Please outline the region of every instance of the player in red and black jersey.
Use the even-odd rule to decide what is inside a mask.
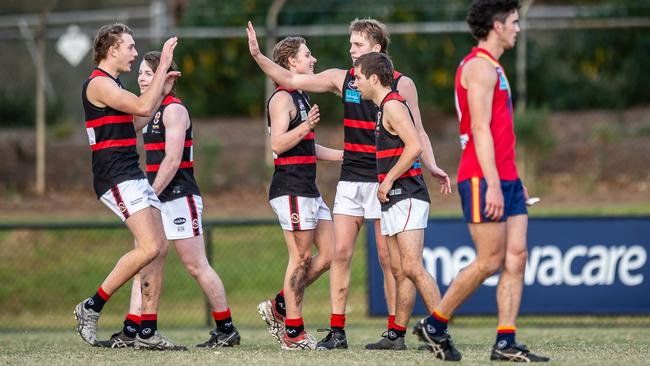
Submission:
[[[460,360],[461,356],[454,346],[447,329],[448,321],[458,307],[489,277],[500,271],[496,293],[498,312],[497,337],[490,356],[490,360],[522,362],[547,362],[549,358],[531,353],[525,345],[515,342],[515,324],[522,296],[527,255],[526,237],[528,222],[526,203],[528,193],[518,177],[515,161],[515,139],[511,91],[505,72],[498,60],[505,51],[514,47],[519,29],[519,0],[474,0],[467,18],[472,34],[479,43],[457,68],[455,86],[457,111],[459,116],[462,153],[458,174],[458,184],[465,218],[476,249],[476,257],[451,283],[440,303],[428,318],[421,320],[414,330],[439,359]]]
[[[441,297],[436,282],[424,267],[422,258],[424,241],[424,230],[427,226],[430,200],[420,167],[419,156],[422,150],[411,111],[405,99],[390,87],[393,75],[393,67],[390,58],[384,53],[372,52],[359,57],[355,62],[355,83],[363,98],[372,101],[380,108],[376,128],[377,179],[379,184],[377,195],[381,205],[381,234],[386,237],[391,259],[395,266],[400,266],[404,275],[397,278],[397,298],[411,301],[397,301],[395,324],[389,329],[383,342],[388,349],[405,349],[405,332],[415,298],[411,296],[409,287],[414,284],[428,309],[432,312]],[[409,295],[402,295],[405,290]]]
[[[319,345],[320,349],[340,348],[346,338],[345,331],[345,312],[350,282],[351,261],[355,243],[364,218],[374,220],[378,255],[384,278],[384,289],[389,313],[388,328],[394,325],[396,296],[395,279],[391,270],[390,258],[385,239],[381,234],[379,219],[381,215],[380,204],[376,197],[377,190],[374,130],[378,109],[371,101],[363,100],[353,84],[354,69],[329,69],[317,74],[296,74],[288,72],[274,63],[260,52],[253,27],[250,21],[247,29],[250,53],[263,71],[277,83],[285,87],[313,92],[331,92],[341,97],[344,108],[344,159],[333,208],[336,239],[336,248],[330,272],[330,291],[332,311],[330,322],[331,331]],[[422,162],[435,179],[439,181],[441,192],[450,192],[450,182],[446,173],[437,166],[429,139],[423,127],[418,106],[417,90],[411,78],[396,73],[394,88],[398,89],[411,106],[420,143],[423,147]],[[350,55],[353,62],[362,55],[373,51],[386,53],[390,37],[384,24],[372,19],[355,19],[350,26]],[[378,343],[369,345],[368,349],[384,349],[382,340]],[[411,283],[409,295],[415,297],[415,288]]]
[[[135,341],[135,347],[178,350],[186,347],[174,343],[157,331],[157,313],[167,248],[159,209],[160,202],[139,167],[133,115],[147,117],[154,112],[161,98],[170,91],[174,81],[181,73],[167,71],[172,62],[173,52],[177,42],[175,36],[166,41],[162,49],[161,67],[155,74],[147,92],[137,96],[123,89],[118,77],[121,72],[129,72],[137,54],[131,30],[124,24],[113,24],[101,27],[94,41],[94,60],[97,67],[83,84],[82,99],[86,122],[86,129],[92,154],[92,167],[94,188],[98,198],[121,218],[133,234],[137,244],[135,248],[124,255],[101,285],[95,295],[76,306],[75,313],[78,323],[77,330],[83,340],[92,345],[96,345],[96,329],[101,311],[108,298],[139,271],[142,283],[148,287],[143,293],[142,303],[143,323]]]
[[[208,261],[205,250],[202,227],[203,201],[193,173],[193,136],[192,123],[187,109],[180,99],[176,98],[173,89],[171,93],[164,97],[159,108],[142,130],[146,155],[146,170],[148,180],[161,202],[161,214],[166,238],[174,244],[177,254],[186,268],[199,284],[212,309],[212,315],[216,325],[209,340],[196,346],[205,348],[228,347],[240,344],[240,336],[233,323],[223,283]],[[116,333],[108,340],[96,342],[101,346],[113,348],[133,346],[141,321],[140,306],[141,302],[140,279],[137,275],[134,279],[129,310],[122,331]],[[159,66],[161,57],[160,52],[148,52],[144,57],[139,69],[138,82],[141,94],[146,93]],[[168,71],[178,71],[177,66],[173,62]],[[143,126],[137,125],[138,130]]]
[[[278,87],[268,101],[268,123],[275,168],[269,192],[269,202],[280,222],[289,253],[289,259],[282,289],[275,299],[259,303],[258,310],[267,324],[271,333],[280,343],[283,349],[314,349],[316,345],[314,337],[305,332],[302,314],[304,289],[329,269],[334,247],[334,235],[329,208],[323,201],[316,186],[316,160],[342,161],[342,151],[326,148],[315,143],[314,128],[320,119],[318,106],[310,104],[309,96],[302,91]],[[304,39],[300,37],[288,37],[277,43],[273,51],[274,61],[289,72],[299,74],[312,74],[316,60],[309,50]],[[312,255],[312,243],[318,248],[318,254]]]

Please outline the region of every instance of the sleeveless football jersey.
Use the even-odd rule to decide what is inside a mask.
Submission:
[[[146,166],[147,178],[150,184],[153,184],[165,155],[165,147],[166,141],[164,119],[164,112],[167,106],[176,103],[182,105],[182,101],[168,94],[164,99],[161,105],[151,121],[147,124],[143,130],[144,147],[146,154]],[[189,127],[185,133],[184,145],[180,165],[173,178],[159,196],[160,202],[165,202],[189,195],[201,195],[193,173],[193,135],[191,121]]]
[[[385,129],[382,122],[383,118],[383,110],[385,103],[392,100],[396,100],[402,103],[407,107],[411,121],[413,122],[413,117],[409,108],[403,97],[396,92],[391,92],[385,97],[380,106],[379,113],[376,125],[376,146],[377,178],[380,183],[384,181],[386,175],[395,165],[399,159],[404,149],[405,145],[399,136],[392,134]],[[394,182],[393,186],[388,195],[389,202],[381,203],[382,211],[388,210],[391,206],[400,201],[409,198],[430,202],[427,188],[422,175],[420,160],[418,157],[410,169],[404,173]]]
[[[342,89],[342,100],[344,107],[344,154],[340,177],[340,181],[367,182],[376,182],[375,131],[378,108],[371,100],[363,100],[359,91],[354,86],[354,67],[347,72]],[[402,75],[395,70],[393,77],[392,89],[396,91],[398,82]]]
[[[97,107],[88,100],[86,93],[90,81],[96,77],[107,77],[114,81],[122,89],[121,82],[102,69],[95,68],[87,80],[83,83],[81,96],[85,115],[85,125],[92,156],[93,187],[98,198],[110,189],[125,181],[135,179],[144,179],[144,175],[139,166],[139,159],[136,146],[137,142],[136,133],[134,128],[132,115],[114,109],[108,106],[104,107]]]
[[[269,192],[269,199],[285,195],[307,197],[320,197],[316,184],[316,163],[315,134],[312,130],[295,146],[279,155],[274,155],[274,171]],[[290,94],[297,112],[295,117],[289,122],[288,131],[293,130],[305,121],[311,108],[309,97],[306,93],[278,86],[267,103],[267,112],[271,100],[277,92],[286,92]],[[269,112],[267,114],[269,133],[272,122]]]
[[[494,143],[495,163],[501,180],[514,180],[519,179],[515,162],[515,138],[513,120],[513,109],[510,86],[502,66],[486,50],[476,47],[463,60],[457,69],[455,81],[455,97],[456,107],[460,123],[460,139],[462,151],[458,172],[457,181],[460,182],[473,177],[483,178],[483,174],[476,153],[475,145],[471,130],[471,118],[467,96],[467,91],[461,84],[461,77],[464,65],[470,60],[477,57],[483,58],[493,65],[497,76],[497,82],[494,88],[494,93],[492,105],[492,116],[490,124],[491,133]]]

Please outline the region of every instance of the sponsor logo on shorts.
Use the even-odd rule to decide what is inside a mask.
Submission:
[[[126,207],[124,203],[122,202],[121,201],[118,205],[118,207],[121,212],[125,212],[127,208]]]
[[[318,221],[319,220],[315,217],[309,217],[305,219],[306,222],[313,223]]]
[[[193,229],[198,229],[199,225],[198,219],[193,219],[192,221],[192,225]]]
[[[177,226],[177,232],[184,232],[185,228],[184,226]]]
[[[138,198],[130,202],[131,205],[135,205],[142,202],[143,200],[143,198],[141,197],[139,198]]]
[[[294,225],[295,224],[299,223],[300,219],[299,214],[297,213],[292,213],[291,216],[291,221]]]
[[[173,220],[174,224],[178,225],[182,225],[186,223],[186,219],[182,217],[178,217]]]

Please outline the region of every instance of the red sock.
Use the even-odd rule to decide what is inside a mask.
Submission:
[[[388,322],[387,329],[390,329],[394,327],[395,315],[389,315],[388,318]]]
[[[333,328],[338,328],[342,329],[345,328],[345,314],[331,314],[330,321],[330,327]]]

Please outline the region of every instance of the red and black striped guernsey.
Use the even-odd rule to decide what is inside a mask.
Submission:
[[[164,112],[167,106],[176,103],[182,105],[182,101],[168,94],[164,99],[159,108],[152,119],[143,130],[143,135],[146,160],[146,168],[147,178],[150,184],[153,184],[165,155],[165,145],[166,141],[164,119]],[[163,203],[181,197],[195,195],[201,195],[193,173],[193,136],[191,122],[189,127],[185,133],[184,146],[180,164],[178,169],[172,179],[163,191],[158,197]]]
[[[145,177],[139,166],[138,155],[136,146],[137,140],[134,128],[132,115],[114,109],[108,106],[101,108],[94,105],[89,101],[86,94],[87,88],[91,80],[96,77],[107,77],[111,79],[121,88],[121,82],[102,69],[95,68],[87,80],[82,85],[82,102],[85,114],[85,124],[92,156],[93,187],[98,198],[113,187],[124,181],[136,179],[144,179]]]
[[[344,108],[344,157],[341,170],[340,180],[356,182],[376,182],[375,135],[374,131],[377,119],[378,108],[371,100],[363,100],[360,93],[354,85],[354,67],[348,71],[342,87],[342,100]],[[397,84],[402,74],[394,70],[392,89],[397,91]]]
[[[269,191],[269,200],[283,195],[319,198],[320,194],[316,185],[316,166],[315,133],[311,130],[297,145],[277,156],[274,155],[274,165],[275,167]],[[288,130],[292,130],[296,128],[306,120],[311,107],[308,94],[299,91],[287,89],[282,87],[278,87],[269,99],[267,103],[267,110],[268,112],[268,105],[275,94],[279,92],[286,92],[290,94],[292,98],[297,112],[295,117],[290,121]],[[267,113],[267,118],[269,130],[272,122],[269,114]]]
[[[390,92],[383,100],[380,106],[380,111],[376,129],[376,148],[377,170],[377,179],[380,183],[384,181],[386,175],[395,165],[399,159],[404,149],[405,145],[399,136],[390,133],[382,126],[383,110],[385,103],[392,100],[396,100],[402,103],[407,107],[412,122],[413,117],[409,108],[403,97],[398,92]],[[418,158],[410,169],[400,176],[394,183],[388,195],[389,202],[385,203],[381,203],[382,211],[388,210],[391,206],[400,201],[409,198],[430,202],[427,188],[422,175],[420,160]]]

